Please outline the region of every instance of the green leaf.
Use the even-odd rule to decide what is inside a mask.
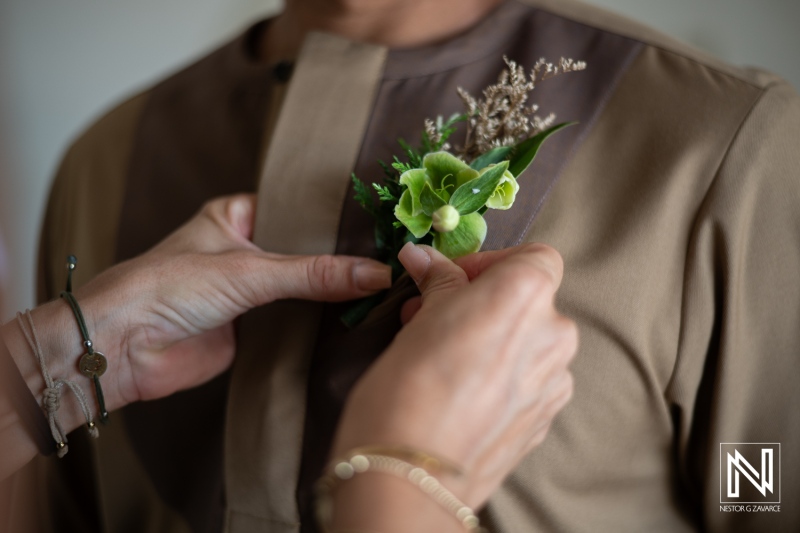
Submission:
[[[394,161],[391,166],[401,174],[413,168],[413,167],[406,163],[400,161],[397,156],[394,156]]]
[[[435,234],[432,246],[448,258],[453,259],[479,251],[482,244],[486,236],[487,226],[485,221],[482,216],[477,213],[473,213],[461,217],[458,225],[453,232]]]
[[[397,179],[396,178],[398,173],[394,171],[393,168],[381,160],[377,160],[387,178]]]
[[[417,215],[413,215],[412,210],[412,202],[410,190],[405,190],[402,195],[400,201],[395,207],[394,212],[397,219],[417,238],[421,238],[429,232],[432,224],[432,218],[424,213]]]
[[[442,147],[448,140],[451,135],[457,131],[456,124],[467,120],[467,114],[455,114],[450,116],[447,121],[442,122],[441,117],[438,117],[437,122],[437,128],[441,136],[440,140],[436,145],[431,147],[433,151],[440,150]]]
[[[508,167],[508,162],[504,162],[490,167],[485,168],[480,177],[467,182],[459,187],[450,198],[449,203],[458,210],[459,214],[463,216],[475,212],[485,205],[487,201],[492,195]]]
[[[433,143],[426,129],[422,134],[422,146],[421,153],[424,154],[435,152],[441,150],[451,135],[457,131],[457,123],[465,121],[468,118],[466,114],[453,114],[445,121],[441,115],[437,117],[433,124],[440,140]]]
[[[466,121],[470,117],[465,113],[460,114],[456,113],[448,118],[441,126],[442,129],[448,129],[453,127],[457,123]]]
[[[438,195],[434,192],[429,183],[425,183],[425,184],[420,195],[420,201],[423,211],[427,216],[431,216],[438,209],[447,203]]]
[[[364,182],[357,178],[355,174],[352,172],[351,177],[354,189],[354,199],[360,204],[363,209],[374,216],[376,216],[376,208],[374,199],[369,189]]]
[[[427,173],[424,169],[414,169],[404,172],[400,178],[399,184],[406,186],[410,192],[411,204],[411,215],[416,216],[422,213],[422,207],[419,202],[420,195],[424,186],[429,180]]]
[[[558,124],[518,144],[514,148],[514,154],[510,160],[509,171],[513,174],[515,178],[520,176],[528,167],[533,161],[540,147],[546,139],[556,132],[569,126],[577,124],[577,122],[570,122]]]
[[[480,172],[469,167],[464,169],[456,174],[455,187],[453,188],[453,192],[465,183],[466,183],[479,177],[480,176]],[[448,192],[448,199],[450,195]]]
[[[413,168],[422,168],[421,160],[421,156],[418,151],[409,145],[403,138],[398,139],[398,143],[405,152],[409,160],[409,165]]]
[[[373,183],[372,186],[377,192],[378,196],[381,201],[396,201],[398,200],[391,192],[388,187],[375,183]]]
[[[506,159],[513,150],[514,146],[502,146],[493,149],[481,155],[470,163],[470,167],[476,170],[480,170],[491,164],[496,164]]]
[[[432,186],[434,190],[438,190],[449,184],[455,185],[455,178],[458,173],[465,169],[469,169],[468,165],[450,153],[445,151],[440,151],[427,154],[422,161],[424,167],[427,171],[432,181]],[[447,177],[452,177],[447,184],[443,183]]]

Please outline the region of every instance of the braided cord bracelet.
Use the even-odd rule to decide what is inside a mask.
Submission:
[[[12,404],[20,416],[20,420],[35,443],[40,453],[44,456],[49,456],[56,452],[56,448],[53,444],[51,429],[48,425],[48,418],[43,415],[38,401],[20,372],[19,368],[11,356],[4,340],[0,337],[0,386],[4,386]]]
[[[24,314],[17,313],[16,318],[30,348],[36,358],[43,376],[45,387],[43,394],[42,406],[47,414],[47,418],[52,436],[56,443],[57,455],[60,458],[64,457],[68,451],[66,432],[58,421],[58,412],[61,402],[62,389],[66,387],[73,392],[80,406],[86,420],[86,426],[91,436],[97,439],[98,431],[94,422],[85,396],[79,385],[70,380],[52,377],[47,367],[45,355],[40,343],[38,335],[30,310],[26,310]],[[23,318],[27,319],[27,323]]]
[[[93,343],[89,335],[85,320],[79,305],[72,292],[72,273],[77,265],[77,258],[71,254],[67,259],[67,267],[68,273],[67,277],[66,290],[61,292],[60,296],[68,302],[76,318],[83,340],[86,351],[79,359],[79,369],[82,374],[93,381],[99,407],[100,423],[107,424],[108,416],[103,393],[99,378],[107,371],[107,360],[104,354],[94,349]]]

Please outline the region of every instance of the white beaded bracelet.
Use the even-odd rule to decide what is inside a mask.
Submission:
[[[418,487],[451,514],[457,518],[467,531],[474,533],[485,533],[474,511],[460,500],[424,468],[400,458],[382,453],[368,453],[369,448],[351,451],[347,459],[337,460],[331,463],[326,472],[317,485],[317,517],[324,531],[328,532],[333,517],[332,492],[341,482],[351,479],[357,474],[368,472],[379,472],[406,479]],[[414,458],[423,457],[422,463],[442,466],[441,462],[425,454],[414,452]],[[395,456],[394,450],[389,449],[389,453]],[[401,455],[407,456],[409,452],[403,451]]]

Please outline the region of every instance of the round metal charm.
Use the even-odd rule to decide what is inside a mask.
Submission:
[[[92,354],[86,353],[82,355],[79,361],[79,368],[81,373],[85,376],[91,378],[95,375],[99,377],[103,375],[107,368],[107,358],[101,353],[96,351]]]

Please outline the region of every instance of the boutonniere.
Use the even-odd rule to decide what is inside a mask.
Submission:
[[[563,73],[586,69],[585,62],[562,58],[556,65],[543,58],[536,62],[528,76],[520,65],[504,57],[506,65],[496,83],[484,89],[480,99],[459,88],[458,93],[466,109],[447,118],[425,119],[420,148],[414,148],[402,139],[398,140],[402,153],[389,164],[379,161],[385,175],[383,183],[372,183],[371,188],[353,174],[355,200],[375,219],[375,237],[379,258],[391,266],[395,280],[405,271],[397,259],[398,251],[408,242],[430,245],[451,259],[479,251],[486,237],[487,225],[483,215],[489,209],[506,210],[512,207],[520,186],[518,179],[533,161],[544,141],[558,131],[575,123],[555,123],[555,114],[539,116],[537,105],[527,105],[529,95],[538,82]],[[360,302],[341,318],[347,325],[357,324],[382,296],[377,295]],[[452,147],[448,141],[463,123],[466,129],[463,145]]]

